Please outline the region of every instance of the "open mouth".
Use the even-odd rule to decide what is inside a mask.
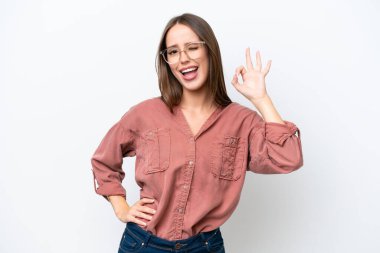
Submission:
[[[187,81],[189,81],[193,80],[197,77],[197,73],[198,67],[194,66],[192,67],[190,67],[186,69],[184,69],[180,71],[183,76],[183,79]]]
[[[183,73],[181,74],[185,76],[196,72],[198,68],[199,67],[193,67],[186,69],[182,71],[179,72]]]

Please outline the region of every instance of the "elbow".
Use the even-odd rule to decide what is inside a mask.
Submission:
[[[287,153],[286,151],[279,160],[283,162],[280,162],[280,163],[286,172],[286,173],[290,173],[299,169],[304,165],[304,161],[303,156],[302,147],[298,141],[296,145],[292,148],[287,149]]]
[[[290,173],[297,170],[301,168],[304,164],[302,153],[299,153],[299,154],[293,157],[293,159],[289,159],[284,169],[287,172],[285,173]]]
[[[257,149],[263,152],[256,152],[251,155],[252,159],[249,163],[248,170],[261,174],[287,174],[297,170],[302,167],[304,163],[303,159],[302,150],[300,145],[296,146],[287,146],[286,148],[275,145],[271,145],[266,149]]]

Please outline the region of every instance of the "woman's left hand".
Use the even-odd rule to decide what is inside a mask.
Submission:
[[[243,95],[248,99],[253,102],[254,102],[266,97],[267,95],[265,83],[265,78],[270,68],[271,64],[271,60],[269,60],[265,68],[262,71],[261,59],[259,51],[256,52],[256,61],[257,63],[255,68],[253,65],[251,59],[250,53],[250,49],[248,47],[246,50],[246,58],[247,70],[243,65],[236,68],[235,74],[231,82],[236,89]],[[239,74],[242,74],[243,84],[239,83],[238,78]]]

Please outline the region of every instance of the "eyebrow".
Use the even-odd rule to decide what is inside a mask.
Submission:
[[[167,48],[175,47],[178,47],[178,44],[173,44],[175,45],[167,46]],[[191,42],[187,42],[183,45],[186,45],[194,42],[196,41],[189,41]]]

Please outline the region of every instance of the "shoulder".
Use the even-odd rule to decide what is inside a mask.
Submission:
[[[160,97],[152,97],[141,101],[134,105],[130,107],[127,113],[139,113],[146,112],[151,110],[155,110],[163,105],[164,105]]]
[[[248,107],[237,102],[232,102],[231,104],[226,107],[227,111],[227,113],[236,115],[245,116],[249,116],[254,117],[258,114],[256,110],[254,109],[252,104],[252,108]]]
[[[120,120],[122,123],[128,121],[135,121],[137,125],[142,124],[145,119],[151,119],[157,115],[158,117],[158,110],[164,110],[166,106],[164,102],[162,101],[160,97],[152,97],[141,101],[136,104],[132,105],[122,116]]]

